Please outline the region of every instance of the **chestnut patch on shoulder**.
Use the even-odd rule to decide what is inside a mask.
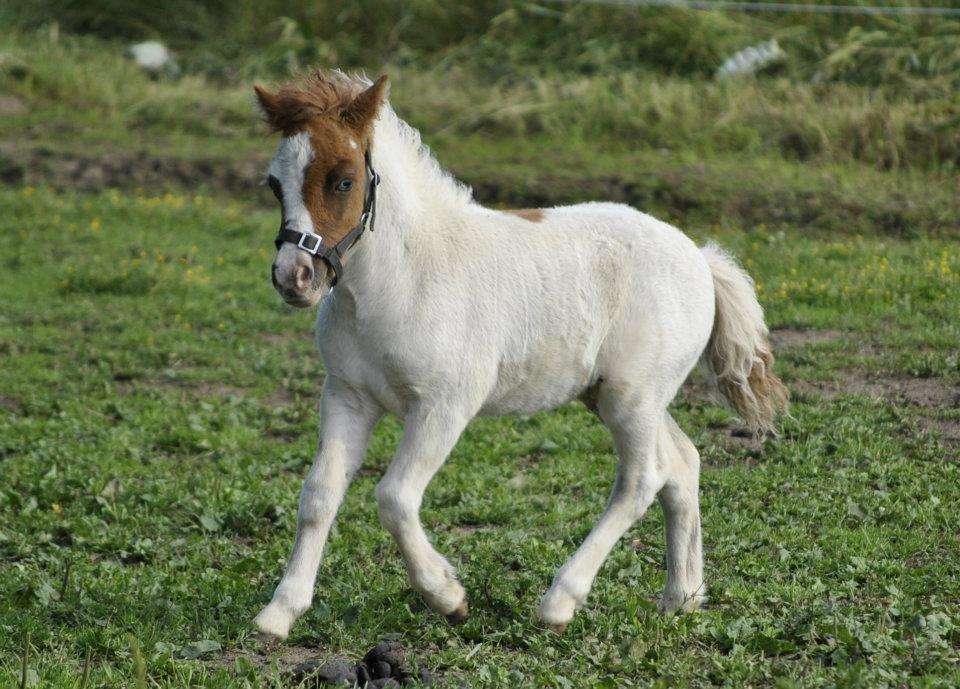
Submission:
[[[505,212],[515,215],[525,220],[532,222],[541,222],[544,218],[544,211],[541,209],[536,209],[531,208],[527,209],[516,209],[506,210]]]

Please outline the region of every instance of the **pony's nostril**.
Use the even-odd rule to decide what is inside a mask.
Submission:
[[[313,278],[313,270],[311,266],[299,266],[296,270],[295,275],[296,285],[299,290],[304,291],[308,289],[311,286]]]
[[[272,283],[275,289],[280,289],[280,287],[276,276],[277,270],[275,263],[271,268],[271,277]]]

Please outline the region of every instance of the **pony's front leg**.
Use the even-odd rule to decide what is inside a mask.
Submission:
[[[262,637],[284,639],[297,618],[307,610],[312,600],[315,579],[321,557],[332,523],[354,473],[362,463],[371,433],[382,413],[379,407],[329,376],[325,381],[321,401],[321,424],[319,445],[316,457],[304,483],[300,499],[296,537],[286,571],[269,604],[259,613],[254,622]]]
[[[466,594],[452,565],[431,546],[419,519],[419,512],[424,492],[432,477],[443,464],[469,419],[469,415],[444,410],[432,409],[410,415],[405,420],[404,434],[395,456],[377,489],[378,504],[381,521],[397,542],[406,566],[411,583],[433,610],[446,616],[451,623],[463,622],[468,614]]]

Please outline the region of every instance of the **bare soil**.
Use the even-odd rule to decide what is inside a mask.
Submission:
[[[28,106],[23,100],[15,96],[8,94],[0,94],[0,116],[6,116],[23,114],[28,111]]]
[[[833,380],[793,380],[787,385],[792,391],[830,402],[840,395],[866,396],[882,402],[906,406],[912,410],[920,428],[936,438],[953,452],[960,449],[960,420],[956,413],[960,408],[960,386],[942,378],[926,378],[876,373],[860,369],[847,368],[837,371]],[[775,350],[782,351],[837,341],[845,335],[841,330],[807,330],[784,328],[771,331],[771,341]],[[692,404],[723,403],[703,377],[695,374],[682,388],[678,400]],[[724,445],[757,451],[761,445],[743,425],[735,424],[717,428],[724,436]]]
[[[268,670],[275,664],[281,672],[290,672],[297,666],[311,659],[324,655],[323,649],[316,647],[310,647],[281,644],[248,648],[243,647],[226,649],[221,654],[212,656],[204,661],[209,665],[230,670],[234,669],[238,660],[246,661],[261,671]]]
[[[114,377],[116,391],[122,395],[129,395],[149,388],[158,389],[179,390],[185,395],[193,399],[211,398],[242,397],[246,395],[246,390],[237,386],[215,383],[193,383],[177,379],[159,378],[153,379],[131,378],[123,374],[120,374]]]
[[[876,374],[858,369],[843,369],[836,380],[824,381],[799,380],[792,382],[791,387],[797,390],[830,400],[841,394],[866,396],[879,399],[933,409],[943,409],[960,408],[960,387],[940,378],[922,378]]]
[[[107,188],[161,190],[173,188],[184,189],[199,189],[236,194],[253,193],[258,189],[267,161],[267,149],[263,155],[243,158],[202,158],[190,159],[158,156],[142,151],[99,152],[89,155],[80,155],[41,147],[28,149],[5,143],[0,148],[0,184],[15,185],[45,185],[58,189],[73,189],[89,192],[97,192]]]
[[[771,331],[770,338],[775,352],[779,350],[796,348],[814,344],[833,342],[841,338],[844,333],[838,330],[819,330],[788,328],[781,328]]]

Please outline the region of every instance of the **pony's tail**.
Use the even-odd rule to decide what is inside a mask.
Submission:
[[[721,394],[751,428],[761,436],[775,431],[774,423],[778,415],[787,411],[789,404],[789,392],[773,371],[774,358],[768,339],[769,332],[764,320],[763,311],[757,299],[753,281],[730,254],[714,244],[709,244],[701,249],[709,265],[714,283],[716,306],[713,330],[703,357],[713,383]]]

